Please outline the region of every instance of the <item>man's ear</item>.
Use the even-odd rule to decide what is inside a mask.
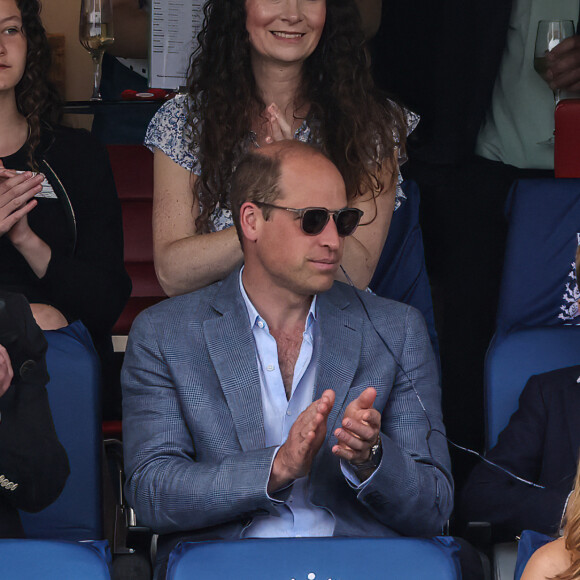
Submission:
[[[249,241],[256,241],[259,233],[260,226],[263,221],[262,211],[257,206],[250,202],[245,202],[240,209],[240,224],[245,238]]]

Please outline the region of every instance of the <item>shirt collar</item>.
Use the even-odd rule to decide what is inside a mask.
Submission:
[[[249,318],[250,328],[254,328],[258,323],[260,321],[262,321],[265,327],[268,328],[265,320],[260,315],[246,293],[242,280],[242,274],[244,267],[243,265],[239,273],[239,287],[246,306]],[[310,307],[305,326],[305,332],[310,331],[317,317],[316,305],[317,295],[314,295]]]

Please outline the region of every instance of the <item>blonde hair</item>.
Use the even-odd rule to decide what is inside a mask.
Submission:
[[[580,462],[579,464],[576,475],[573,489],[568,500],[568,505],[566,511],[564,533],[565,546],[572,558],[572,563],[568,569],[554,577],[556,580],[575,580],[580,579]],[[576,256],[576,262],[578,267],[580,256],[580,246]]]

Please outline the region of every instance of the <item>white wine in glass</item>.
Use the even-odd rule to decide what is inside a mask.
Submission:
[[[574,35],[574,24],[572,20],[555,21],[541,20],[538,24],[538,28],[536,38],[534,56],[534,70],[541,76],[544,81],[548,82],[546,75],[548,68],[548,64],[546,56],[552,49],[565,39]],[[560,90],[557,89],[553,91],[555,105],[560,101]],[[539,142],[540,145],[553,145],[554,141],[554,137],[552,136],[545,141]]]
[[[91,55],[93,63],[94,74],[93,83],[93,92],[90,100],[97,101],[103,100],[100,93],[101,70],[103,54],[106,47],[114,42],[113,25],[113,18],[111,0],[82,0],[79,23],[79,39],[81,44]]]

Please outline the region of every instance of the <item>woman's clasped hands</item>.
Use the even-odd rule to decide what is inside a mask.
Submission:
[[[31,232],[26,215],[36,207],[37,202],[33,197],[42,191],[43,174],[35,174],[29,171],[21,173],[5,168],[0,161],[0,236],[7,234],[9,239],[14,243]]]
[[[278,141],[290,139],[294,137],[291,126],[286,120],[279,108],[274,102],[267,107],[265,113],[269,125],[268,136],[266,136],[265,141],[269,144]]]

